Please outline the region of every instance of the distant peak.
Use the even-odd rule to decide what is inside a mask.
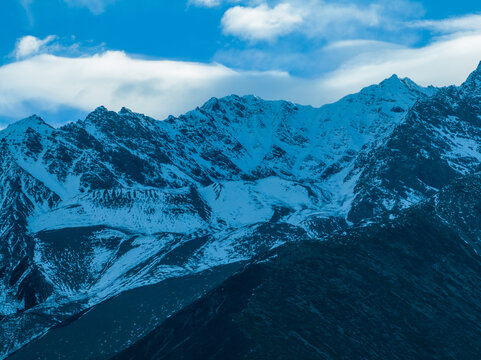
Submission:
[[[258,96],[252,95],[247,95],[241,96],[235,95],[231,95],[224,98],[223,99],[227,100],[231,100],[249,102],[256,101],[260,99]]]
[[[383,86],[392,85],[398,85],[403,83],[403,81],[399,78],[397,74],[393,74],[391,77],[387,78],[380,83],[379,85]]]
[[[39,115],[33,115],[15,122],[8,125],[2,132],[4,134],[12,134],[25,133],[29,128],[39,132],[53,130],[53,128],[43,120]]]
[[[255,102],[262,99],[254,95],[247,95],[241,96],[234,94],[232,94],[221,98],[213,97],[208,100],[202,107],[204,109],[212,109],[212,108],[216,109],[218,108],[220,104],[239,103],[248,103]]]
[[[480,61],[476,69],[472,72],[468,78],[468,81],[470,77],[476,76],[481,77],[481,61]]]
[[[388,81],[393,82],[400,82],[403,80],[396,74],[391,75],[389,78],[388,78],[383,81],[390,82]]]
[[[225,101],[238,101],[242,99],[242,97],[239,97],[241,96],[234,94],[232,94],[221,98],[220,100]]]
[[[388,78],[381,82],[381,84],[386,83],[396,83],[401,84],[403,83],[407,85],[409,84],[410,85],[416,84],[417,85],[415,82],[408,77],[400,78],[397,74],[393,74],[392,76]]]
[[[103,118],[107,116],[110,112],[105,106],[99,106],[93,111],[89,114],[87,116],[85,120],[85,121],[90,122],[97,122],[101,120]]]
[[[467,79],[461,86],[461,89],[465,92],[472,93],[476,92],[477,94],[481,88],[481,62],[480,62],[475,70],[469,75]]]
[[[106,107],[102,105],[102,106],[97,107],[93,112],[94,113],[104,113],[109,111]]]
[[[122,107],[118,114],[121,115],[130,115],[135,113],[131,110],[125,107]]]
[[[32,127],[45,126],[49,126],[41,117],[35,114],[28,117],[15,122],[9,125],[9,127],[29,126]]]
[[[421,92],[423,93],[430,94],[432,91],[419,85],[408,77],[400,78],[397,74],[393,74],[392,76],[386,79],[379,84],[383,87],[392,88],[393,91],[397,91],[401,88],[407,88],[413,91]]]
[[[213,97],[211,98],[207,101],[204,103],[203,107],[210,107],[214,106],[219,103],[219,99],[217,97]]]
[[[44,122],[42,118],[36,114],[34,114],[22,120],[25,121],[40,122]],[[22,121],[21,119],[20,121]]]
[[[224,103],[227,98],[224,98],[220,99],[216,97],[212,97],[206,102],[202,105],[201,109],[211,111],[217,111],[221,109],[221,103]]]

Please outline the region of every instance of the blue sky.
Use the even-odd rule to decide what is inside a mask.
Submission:
[[[38,113],[52,123],[61,123],[81,117],[97,106],[104,105],[114,110],[126,106],[161,119],[170,114],[177,115],[197,106],[212,96],[224,96],[232,93],[255,94],[268,99],[284,99],[317,106],[330,102],[395,73],[406,76],[423,85],[459,84],[481,59],[481,5],[478,1],[342,0],[7,0],[2,0],[0,8],[0,123],[4,124],[32,113]]]

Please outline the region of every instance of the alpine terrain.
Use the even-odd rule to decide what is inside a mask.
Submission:
[[[35,115],[12,124],[0,132],[0,359],[477,359],[481,356],[481,95],[481,64],[460,87],[426,88],[395,76],[319,109],[283,101],[266,101],[254,96],[215,98],[187,114],[159,121],[124,108],[118,113],[99,107],[84,119],[54,128]]]

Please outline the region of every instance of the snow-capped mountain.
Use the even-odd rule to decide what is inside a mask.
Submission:
[[[322,238],[351,226],[398,216],[399,212],[431,197],[455,179],[476,171],[481,163],[481,66],[461,87],[425,88],[396,76],[321,108],[302,106],[283,101],[265,101],[253,96],[212,99],[202,106],[180,117],[158,121],[124,108],[118,113],[99,107],[84,119],[55,129],[36,116],[16,122],[0,132],[0,191],[2,195],[0,245],[0,359],[28,344],[11,358],[20,358],[29,352],[40,359],[85,358],[70,345],[70,356],[44,347],[54,334],[67,334],[80,320],[93,317],[98,306],[105,307],[138,291],[166,284],[167,280],[187,283],[195,277],[212,278],[185,295],[165,300],[165,308],[152,310],[158,323],[140,324],[125,319],[124,325],[132,329],[131,336],[95,355],[99,358],[107,358],[145,335],[170,314],[211,289],[238,269],[238,265],[287,242]],[[112,337],[103,333],[90,342],[113,342]]]

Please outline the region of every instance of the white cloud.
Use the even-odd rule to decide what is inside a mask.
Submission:
[[[236,6],[227,10],[221,22],[224,33],[238,37],[242,39],[255,41],[264,40],[274,40],[281,36],[292,33],[300,33],[310,37],[317,37],[328,38],[334,36],[348,37],[354,35],[359,36],[359,32],[369,28],[378,28],[391,29],[404,17],[414,15],[422,15],[424,11],[420,5],[406,0],[398,0],[395,4],[379,1],[362,6],[352,2],[328,2],[321,0],[284,0],[271,7],[266,2],[256,6]]]
[[[53,111],[62,107],[71,107],[88,111],[102,104],[113,109],[120,109],[123,105],[162,119],[171,113],[178,114],[196,107],[212,96],[224,96],[232,93],[243,94],[255,93],[268,98],[280,98],[289,97],[292,86],[300,86],[304,81],[292,82],[292,78],[281,72],[238,72],[217,64],[207,64],[173,61],[161,61],[134,59],[121,52],[107,52],[89,57],[69,58],[44,54],[0,67],[0,114],[12,117],[25,115],[26,105],[34,103],[37,108]]]
[[[222,26],[225,34],[233,35],[248,40],[270,40],[291,32],[304,21],[304,15],[302,10],[295,8],[287,3],[283,3],[271,8],[264,4],[254,7],[249,7],[237,6],[227,10],[222,19]]]
[[[402,46],[390,43],[376,40],[356,39],[352,39],[350,40],[343,40],[334,42],[327,45],[324,49],[339,49],[358,48],[369,49],[374,48],[376,49],[389,47],[390,48],[398,48]]]
[[[374,82],[378,82],[394,73],[402,77],[409,77],[418,83],[425,86],[432,85],[438,86],[459,85],[464,81],[471,71],[475,69],[481,59],[481,33],[459,33],[448,37],[443,37],[424,47],[418,48],[402,48],[363,54],[351,60],[326,77],[323,82],[326,87],[335,90],[352,92],[357,91],[364,86]]]
[[[26,9],[32,4],[34,0],[19,0],[21,5]]]
[[[53,54],[72,57],[79,56],[86,56],[98,53],[103,51],[105,44],[103,43],[96,45],[87,45],[87,46],[75,41],[75,37],[73,36],[65,38],[60,38],[54,34],[42,39],[29,35],[17,40],[15,47],[11,55],[19,60],[41,54]]]
[[[352,26],[359,27],[359,26],[372,27],[376,27],[380,25],[382,16],[382,7],[377,4],[371,4],[365,7],[361,7],[355,4],[333,4],[322,2],[314,2],[315,6],[311,3],[307,4],[307,9],[305,10],[309,15],[306,19],[306,23],[307,27],[305,31],[315,34],[321,34],[326,31],[332,26],[342,26],[344,32],[347,30],[351,31]]]
[[[238,69],[248,69],[263,70],[278,69],[287,71],[298,76],[304,76],[315,77],[334,70],[347,59],[351,59],[367,53],[371,55],[377,52],[382,52],[396,50],[406,48],[404,46],[388,42],[360,39],[354,39],[332,42],[323,47],[314,47],[311,49],[303,49],[299,50],[276,46],[267,48],[259,47],[250,47],[243,49],[234,49],[236,48],[218,50],[214,58],[216,61],[230,67]]]
[[[40,39],[29,35],[30,36],[25,36],[19,39],[17,42],[14,52],[15,58],[19,59],[38,54],[46,48],[48,44],[55,40],[56,36],[52,35],[48,36],[44,39]]]
[[[206,7],[214,7],[219,5],[224,1],[220,0],[190,0],[189,4],[190,3],[197,6]]]
[[[76,7],[86,7],[93,13],[97,15],[105,11],[105,8],[109,5],[117,1],[118,0],[64,0],[68,5]],[[37,0],[19,0],[20,3],[24,8],[31,24],[33,24],[33,15],[31,11],[31,5]],[[218,1],[216,0],[195,0],[198,1],[203,1],[207,2],[212,1]]]
[[[19,0],[19,1],[21,5],[24,9],[25,11],[30,24],[32,26],[34,21],[33,20],[33,16],[30,7],[34,0]]]
[[[63,0],[67,3],[72,6],[81,7],[87,7],[92,13],[96,14],[100,14],[104,12],[106,7],[111,4],[115,2],[117,0]]]
[[[189,4],[201,7],[215,7],[225,3],[239,3],[243,1],[241,0],[189,0]]]
[[[408,26],[415,28],[421,28],[444,33],[450,33],[466,31],[472,31],[481,30],[481,15],[477,14],[472,14],[464,16],[451,18],[439,20],[423,20],[415,21],[408,23]]]

